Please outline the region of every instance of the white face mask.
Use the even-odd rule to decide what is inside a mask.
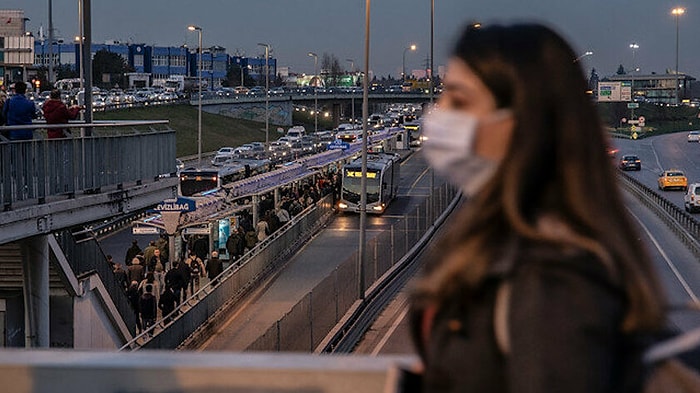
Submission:
[[[469,113],[455,110],[435,109],[425,117],[422,126],[424,139],[422,149],[428,163],[433,167],[435,171],[456,186],[460,187],[465,195],[470,196],[478,192],[481,188],[493,175],[497,167],[497,162],[476,155],[473,150],[473,146],[479,122],[477,118]],[[481,123],[490,123],[511,115],[510,109],[497,110],[492,116]]]

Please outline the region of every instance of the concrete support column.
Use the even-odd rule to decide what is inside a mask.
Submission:
[[[25,344],[26,348],[48,348],[50,340],[49,301],[49,248],[47,235],[41,235],[21,240],[21,245],[23,276],[24,282],[23,289],[25,309]]]
[[[341,104],[339,103],[334,103],[332,106],[332,113],[333,127],[336,128],[340,124],[341,110]]]
[[[259,208],[260,196],[258,195],[253,195],[252,200],[252,215],[253,225],[254,229],[256,227],[259,220]]]
[[[274,189],[274,207],[277,207],[281,200],[280,191],[279,187],[278,187]]]

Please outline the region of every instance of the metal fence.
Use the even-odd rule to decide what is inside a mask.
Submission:
[[[689,249],[697,258],[700,258],[700,222],[691,215],[679,207],[636,179],[624,173],[620,173],[620,177],[623,181],[623,185],[662,220],[669,228]]]
[[[170,314],[158,321],[150,328],[122,347],[124,349],[150,348],[155,349],[173,349],[178,347],[197,330],[206,327],[207,322],[220,316],[228,306],[240,298],[283,260],[299,248],[332,217],[332,194],[308,208],[263,241],[259,243],[239,260],[239,264],[229,266],[220,276],[203,286]]]
[[[65,255],[75,275],[79,277],[83,274],[93,271],[97,273],[110,296],[116,308],[131,334],[135,336],[136,330],[136,316],[134,311],[129,302],[124,290],[118,283],[102,249],[94,238],[81,239],[78,243],[69,230],[64,230],[55,234],[57,241]]]
[[[307,294],[287,313],[270,327],[246,349],[254,351],[313,351],[329,333],[359,297],[358,288],[358,252],[355,252]],[[444,184],[434,190],[433,194],[387,230],[367,241],[365,264],[365,282],[362,288],[367,288],[378,280],[393,266],[402,259],[430,228],[439,216],[451,203],[459,191],[448,184]]]
[[[15,202],[35,199],[43,204],[48,196],[70,195],[80,192],[99,191],[101,187],[110,186],[156,178],[160,175],[174,173],[176,156],[175,131],[167,127],[167,121],[136,122],[119,122],[81,124],[101,130],[93,136],[57,139],[40,139],[0,142],[0,204],[7,209]],[[20,127],[38,129],[48,126],[33,125]],[[153,129],[156,124],[166,125],[164,130]],[[19,127],[0,127],[0,131]]]

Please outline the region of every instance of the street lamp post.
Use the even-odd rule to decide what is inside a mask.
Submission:
[[[187,26],[189,31],[198,31],[198,42],[199,46],[198,50],[199,54],[198,73],[198,91],[199,95],[198,100],[198,165],[201,169],[202,151],[202,28],[194,25]]]
[[[675,91],[676,105],[680,105],[679,90],[679,17],[685,13],[685,9],[681,7],[676,8],[672,9],[671,14],[675,16],[676,22],[676,36],[675,71]]]
[[[630,88],[631,102],[633,103],[635,102],[634,95],[634,87],[635,77],[634,73],[636,72],[637,68],[635,62],[635,54],[637,49],[639,49],[639,45],[633,42],[629,46],[632,51],[632,70],[630,74],[631,78]],[[634,114],[636,108],[632,107],[631,112],[630,119],[635,119]]]
[[[266,148],[269,147],[269,53],[270,45],[263,43],[258,43],[259,46],[263,46],[265,49],[265,70],[266,88],[265,92],[266,98],[266,112],[265,121],[266,139],[265,144],[266,142]]]
[[[315,86],[314,89],[314,116],[315,128],[315,132],[318,132],[318,116],[317,93],[317,86]],[[314,74],[317,79],[318,77],[318,69],[317,65],[318,61],[318,56],[317,54],[313,52],[309,52],[308,55],[309,56],[314,58]]]
[[[573,62],[576,63],[580,61],[582,59],[587,56],[593,55],[593,52],[591,51],[586,51],[586,52],[576,58]]]
[[[411,46],[406,47],[403,51],[402,70],[402,80],[404,80],[405,82],[406,76],[406,72],[405,61],[406,53],[408,50],[415,51],[417,48],[418,47],[414,44],[409,45]]]
[[[351,113],[352,111],[351,118],[351,123],[353,126],[353,130],[354,128],[355,118],[354,120],[355,113],[354,94],[355,94],[354,90],[355,89],[351,90]],[[346,59],[346,61],[350,62],[351,68],[351,77],[353,76],[354,72],[354,60],[352,59]],[[354,76],[352,79],[354,85]]]

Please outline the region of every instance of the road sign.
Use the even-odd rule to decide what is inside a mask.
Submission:
[[[196,204],[194,200],[187,198],[179,197],[176,199],[168,199],[158,204],[154,210],[161,212],[191,212],[196,210]]]
[[[639,103],[628,103],[627,106],[628,109],[634,109],[639,108]]]
[[[633,132],[632,135],[632,139],[636,140],[638,138],[638,134],[635,132]]]
[[[638,119],[641,122],[639,123],[644,123],[645,121],[645,117],[643,116],[639,116]]]
[[[637,127],[635,126],[631,126],[631,131],[637,131]]]
[[[338,139],[336,139],[328,145],[328,150],[338,150],[336,149],[346,150],[350,148],[350,144],[346,142],[344,142]]]

